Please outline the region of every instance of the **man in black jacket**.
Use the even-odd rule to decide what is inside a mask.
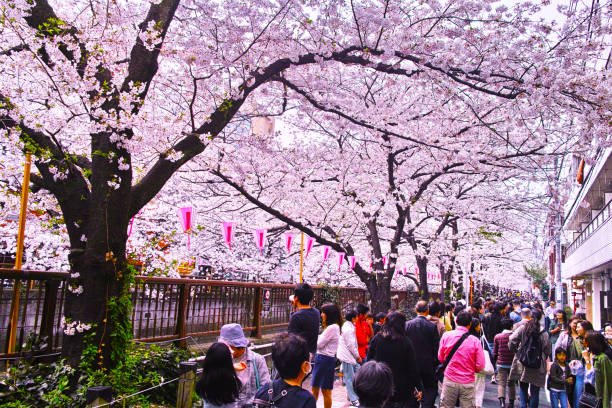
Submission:
[[[438,384],[435,375],[435,370],[438,364],[437,354],[440,340],[438,329],[435,324],[427,320],[427,316],[429,312],[428,303],[425,301],[419,301],[416,306],[417,317],[411,320],[406,323],[406,330],[408,338],[412,341],[417,359],[421,372],[421,376],[423,384],[423,393],[421,401],[421,408],[433,408],[438,390]]]

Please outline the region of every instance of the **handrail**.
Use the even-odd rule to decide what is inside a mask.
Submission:
[[[601,227],[608,219],[612,217],[612,200],[610,200],[589,223],[572,243],[568,247],[567,251],[566,256],[570,255]],[[590,226],[591,227],[595,222],[599,222],[599,225],[591,230]],[[603,215],[602,219],[598,221],[599,217]],[[607,218],[604,213],[607,209]]]
[[[185,284],[194,285],[221,286],[232,286],[268,288],[280,288],[291,289],[295,288],[295,284],[285,284],[258,282],[230,281],[222,280],[189,279],[183,278],[175,278],[152,276],[140,275],[135,277],[135,280],[145,283]],[[23,280],[54,279],[58,279],[62,280],[69,278],[69,272],[59,271],[20,270],[8,268],[0,268],[0,279],[19,279]],[[336,287],[343,290],[366,290],[362,287],[344,287]]]
[[[58,271],[48,271],[26,270],[19,270],[7,268],[0,268],[0,279],[15,279],[28,280],[32,279],[36,280],[41,279],[64,279],[68,278],[69,274],[68,272]]]

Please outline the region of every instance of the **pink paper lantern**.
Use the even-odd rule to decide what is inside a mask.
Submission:
[[[187,234],[188,240],[188,249],[190,249],[190,234],[192,226],[193,212],[193,207],[183,207],[179,209],[179,215],[183,232]],[[131,226],[130,229],[131,231]]]
[[[254,232],[254,236],[256,245],[259,250],[260,250],[260,254],[263,255],[263,252],[265,244],[266,230],[264,229],[256,229]]]
[[[313,246],[315,239],[311,237],[309,237],[307,238],[306,247],[306,252],[304,258],[307,258]]]
[[[230,250],[232,250],[231,245],[233,238],[234,231],[233,226],[233,222],[223,222],[222,227],[223,236],[226,244],[227,244]]]
[[[356,256],[349,256],[350,269],[352,272],[354,268],[356,263]]]
[[[330,246],[324,246],[323,249],[323,260],[322,264],[324,264],[329,255],[330,250]]]
[[[340,273],[342,265],[342,264],[344,260],[345,254],[344,252],[338,252],[338,270]]]
[[[282,236],[284,236],[285,248],[286,249],[288,254],[290,253],[293,239],[293,234],[287,233]]]

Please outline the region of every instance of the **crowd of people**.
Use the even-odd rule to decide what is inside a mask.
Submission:
[[[332,392],[339,367],[349,405],[365,408],[432,408],[437,405],[441,408],[482,408],[487,376],[497,387],[499,408],[538,408],[540,389],[548,390],[552,408],[610,407],[612,394],[612,326],[606,324],[603,335],[583,316],[568,316],[567,311],[558,309],[552,300],[544,310],[541,303],[517,298],[479,299],[467,306],[462,302],[448,303],[418,301],[415,307],[416,317],[410,320],[400,311],[371,315],[366,305],[359,304],[342,314],[338,304],[326,303],[318,310],[310,305],[315,292],[306,283],[297,285],[291,300],[293,307],[287,333],[281,334],[272,345],[271,357],[276,374],[271,378],[264,357],[247,348],[248,342],[240,325],[232,324],[223,326],[218,341],[208,350],[196,389],[206,408],[257,408],[261,407],[314,408],[321,394],[325,408],[332,407]]]

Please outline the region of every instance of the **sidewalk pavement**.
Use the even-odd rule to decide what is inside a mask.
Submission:
[[[345,387],[340,380],[336,380],[332,394],[332,408],[346,408],[350,406],[347,400]],[[490,377],[488,377],[483,404],[483,408],[499,408],[499,403],[497,397],[497,385],[490,384]],[[539,408],[550,408],[550,403],[548,393],[543,388],[540,391]],[[319,395],[319,398],[317,402],[317,408],[324,408],[322,395]],[[519,408],[520,405],[518,399],[518,388],[517,391],[517,399],[515,407]]]

